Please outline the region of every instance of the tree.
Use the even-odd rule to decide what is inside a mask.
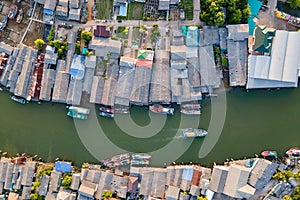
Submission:
[[[53,41],[53,45],[56,49],[60,49],[61,45],[61,41],[59,40],[55,40]]]
[[[292,9],[296,9],[300,7],[300,0],[287,0],[287,1]]]
[[[156,43],[159,37],[161,36],[160,31],[157,24],[154,24],[152,27],[150,34],[150,38],[152,43]]]
[[[79,43],[75,43],[76,47],[75,45],[75,53],[79,55],[81,52],[81,45]]]
[[[45,166],[45,167],[38,171],[38,175],[40,176],[44,176],[45,175],[50,176],[53,169],[53,167],[51,166]]]
[[[64,53],[63,49],[59,48],[57,52],[59,57],[61,58],[64,54]]]
[[[290,196],[286,195],[282,197],[284,198],[282,199],[287,200],[292,200],[292,198]]]
[[[54,27],[52,26],[47,37],[47,41],[49,42],[54,40],[54,36],[55,32],[54,31]]]
[[[39,38],[40,39],[35,40],[35,43],[36,47],[39,51],[43,50],[45,44],[44,40]]]
[[[67,175],[63,178],[62,185],[64,188],[69,188],[70,185],[72,181],[72,176],[68,175]]]
[[[102,200],[106,200],[107,199],[112,198],[112,192],[111,192],[107,190],[105,190],[102,195]]]
[[[39,199],[39,195],[35,193],[31,193],[33,194],[30,194],[30,199],[33,200],[38,200]]]
[[[242,13],[241,10],[237,9],[233,14],[232,12],[232,15],[229,19],[229,23],[237,24],[240,23],[242,17]]]
[[[197,196],[197,200],[208,200],[207,197],[199,196]]]
[[[89,31],[85,31],[87,30],[83,31],[82,30],[81,37],[82,39],[85,43],[86,44],[90,43],[89,42],[92,38],[92,33]]]

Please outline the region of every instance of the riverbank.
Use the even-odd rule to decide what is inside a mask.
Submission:
[[[228,161],[221,165],[215,165],[211,168],[204,167],[192,164],[186,165],[173,165],[160,168],[141,166],[136,165],[134,166],[127,165],[111,168],[106,168],[99,164],[93,164],[85,163],[80,167],[72,166],[71,162],[57,160],[55,163],[44,163],[39,160],[38,156],[31,157],[25,154],[10,158],[2,156],[0,162],[0,171],[1,175],[0,180],[0,194],[3,199],[15,197],[13,198],[32,199],[82,199],[86,198],[99,199],[113,198],[118,199],[152,199],[150,198],[166,199],[170,198],[177,199],[196,199],[201,197],[210,200],[222,200],[230,198],[261,199],[272,196],[281,198],[286,195],[293,195],[293,191],[300,185],[299,179],[300,175],[298,162],[287,162],[287,160],[293,161],[299,155],[297,151],[289,151],[289,155],[280,161],[276,159],[276,153],[272,161],[261,158],[254,158]],[[115,156],[111,159],[120,159],[122,155]],[[141,155],[148,158],[151,157],[146,154]],[[283,178],[281,174],[285,174],[287,178]],[[288,181],[283,185],[282,180]],[[276,188],[281,187],[280,193]],[[235,180],[239,180],[237,186]],[[3,155],[7,155],[6,151]]]

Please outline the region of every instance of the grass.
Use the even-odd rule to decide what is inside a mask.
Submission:
[[[182,4],[184,8],[185,16],[185,20],[192,20],[193,18],[193,8],[194,10],[193,5],[193,0],[182,0]]]
[[[97,17],[99,19],[109,19],[111,18],[111,14],[113,6],[113,0],[101,0],[101,3],[97,3],[97,5],[96,3],[98,12]]]
[[[144,12],[144,3],[137,2],[133,2],[128,5],[127,18],[129,20],[142,20],[142,19]]]
[[[132,41],[133,41],[139,42],[140,41],[140,37],[141,35],[139,31],[139,27],[133,27],[132,36]]]
[[[119,26],[117,29],[117,35],[116,33],[117,37],[125,39],[128,39],[128,32],[126,33],[123,31],[127,28],[124,26]]]

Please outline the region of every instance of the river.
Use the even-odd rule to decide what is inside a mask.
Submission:
[[[150,152],[153,156],[153,165],[161,165],[175,161],[179,163],[192,162],[210,166],[213,162],[220,163],[231,157],[235,159],[253,156],[264,150],[277,150],[279,154],[283,154],[290,146],[300,146],[299,116],[300,112],[300,89],[262,90],[251,90],[247,92],[239,87],[226,92],[226,103],[222,102],[226,108],[226,116],[221,134],[218,140],[205,144],[213,149],[202,159],[197,156],[201,146],[208,141],[204,139],[186,140],[178,138],[177,128],[198,127],[206,129],[211,125],[209,136],[218,136],[214,131],[214,127],[212,110],[213,105],[209,99],[201,101],[202,109],[201,118],[181,115],[177,108],[174,116],[167,116],[150,113],[144,107],[133,107],[130,115],[117,115],[114,120],[96,116],[95,107],[91,105],[92,113],[87,121],[74,120],[66,116],[66,106],[62,104],[43,103],[40,105],[34,102],[22,105],[12,101],[9,93],[4,91],[0,93],[0,149],[12,155],[25,152],[33,155],[38,154],[44,161],[52,161],[56,158],[70,160],[79,166],[83,161],[96,162],[100,159],[108,158],[115,154],[127,151],[134,152]]]

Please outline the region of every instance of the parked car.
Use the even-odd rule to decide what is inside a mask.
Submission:
[[[118,23],[122,23],[122,20],[117,20]]]
[[[70,24],[64,22],[60,24],[59,27],[64,27],[66,29],[71,29],[74,27],[72,26],[74,25]]]

